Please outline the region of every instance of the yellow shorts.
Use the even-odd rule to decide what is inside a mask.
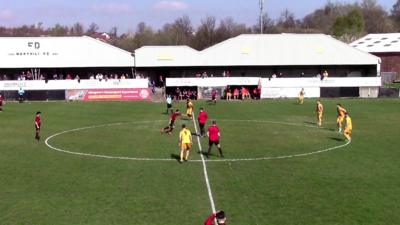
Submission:
[[[181,150],[190,150],[190,149],[192,146],[192,144],[188,143],[182,143],[181,146]]]
[[[352,133],[352,129],[347,129],[347,127],[344,131],[344,134],[349,135],[353,134]]]
[[[193,109],[189,108],[191,109],[187,109],[187,113],[188,115],[192,115]]]
[[[339,123],[342,124],[344,119],[344,117],[343,116],[339,116],[338,115],[337,120],[338,125]]]
[[[317,112],[317,118],[320,120],[322,120],[323,114],[322,112]]]

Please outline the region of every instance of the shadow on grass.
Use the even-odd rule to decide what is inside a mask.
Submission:
[[[331,137],[330,138],[330,139],[338,142],[344,142],[344,139],[343,138]]]
[[[204,152],[197,152],[200,154],[206,157],[207,160],[209,158],[214,155],[212,153],[208,154],[208,152],[206,152],[202,151]]]
[[[302,122],[306,125],[313,125],[317,126],[317,123],[315,122],[307,121]]]
[[[208,105],[217,105],[215,104],[217,103],[212,100],[207,100],[206,103]]]
[[[178,161],[179,163],[180,159],[180,156],[176,154],[171,154],[170,158],[171,156],[171,159],[174,159]]]

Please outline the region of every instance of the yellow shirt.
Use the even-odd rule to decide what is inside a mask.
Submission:
[[[346,128],[352,130],[352,120],[348,115],[346,118]]]
[[[306,92],[302,91],[300,93],[300,97],[304,97],[305,93]]]
[[[181,144],[190,144],[191,142],[191,134],[190,130],[189,130],[185,128],[180,131],[180,136],[179,134]]]
[[[337,107],[338,115],[339,116],[344,117],[344,116],[347,111],[345,108],[339,106]]]
[[[320,102],[318,105],[317,103],[317,110],[315,110],[319,113],[322,113],[323,111],[323,106]]]
[[[188,110],[189,109],[193,108],[193,103],[190,101],[187,105]]]

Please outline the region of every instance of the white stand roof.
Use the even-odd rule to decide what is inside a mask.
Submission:
[[[100,67],[134,67],[135,61],[131,53],[90,37],[85,36],[81,37],[4,37],[0,38],[0,68],[77,68]]]
[[[384,33],[380,34],[369,34],[362,38],[351,43],[351,46],[363,51],[371,53],[391,53],[400,52],[400,33]]]
[[[140,48],[135,51],[137,59],[136,67],[205,67],[209,66],[216,67],[245,66],[316,66],[320,65],[324,66],[329,65],[378,65],[380,62],[380,58],[354,48],[327,35],[321,34],[267,34],[263,35],[255,34],[247,34],[235,37],[215,45],[202,51],[197,51],[186,46],[149,46]]]

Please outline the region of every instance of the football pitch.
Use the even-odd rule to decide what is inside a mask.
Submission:
[[[400,153],[399,149],[400,125],[400,99],[363,100],[359,99],[321,99],[325,109],[323,127],[316,128],[315,99],[307,99],[303,105],[299,105],[296,100],[270,100],[242,102],[219,102],[215,105],[202,101],[194,102],[196,116],[200,107],[204,107],[210,118],[215,119],[221,130],[221,143],[225,158],[220,158],[214,145],[212,151],[213,155],[204,161],[198,152],[201,147],[206,152],[209,139],[193,137],[194,142],[188,162],[180,163],[175,159],[179,156],[178,135],[180,126],[185,123],[192,132],[197,132],[193,120],[183,116],[177,120],[173,135],[159,133],[161,128],[167,126],[169,120],[164,103],[134,102],[59,102],[6,103],[0,118],[0,224],[38,224],[42,225],[67,224],[126,224],[185,225],[202,224],[212,211],[212,206],[225,211],[228,219],[227,224],[342,224],[400,224]],[[353,120],[353,140],[349,145],[336,130],[336,105],[338,101],[348,110]],[[42,112],[42,139],[39,143],[34,140],[34,117],[37,110]],[[174,103],[174,107],[186,112],[184,103]]]

